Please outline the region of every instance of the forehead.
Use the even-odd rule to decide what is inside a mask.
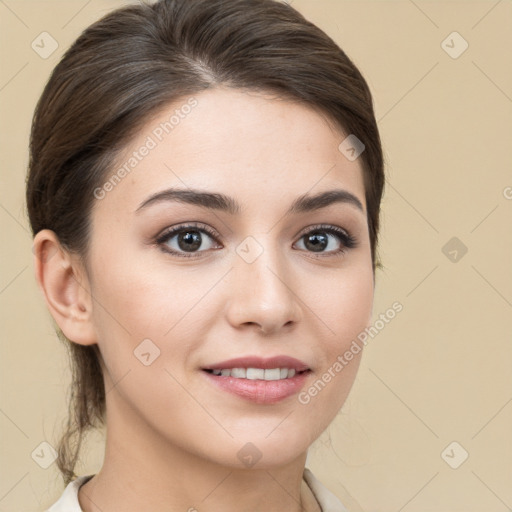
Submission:
[[[331,188],[343,188],[357,196],[365,207],[361,159],[349,160],[338,147],[347,136],[320,112],[297,101],[281,98],[273,94],[218,88],[185,97],[162,109],[140,128],[139,132],[106,175],[104,182],[106,192],[99,208],[108,206],[118,209],[134,212],[143,200],[159,190],[174,187],[223,191],[238,198],[238,202],[244,204],[273,202],[277,206],[309,191],[315,193]]]

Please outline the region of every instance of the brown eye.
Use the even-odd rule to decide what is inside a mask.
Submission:
[[[343,229],[331,225],[327,226],[316,226],[311,229],[300,237],[299,241],[303,241],[303,246],[306,251],[316,253],[328,255],[343,253],[348,249],[354,248],[357,244],[355,238]]]
[[[321,252],[327,247],[329,242],[328,237],[325,233],[319,232],[314,232],[303,237],[305,241],[304,244],[307,249],[316,252]]]
[[[199,249],[202,244],[202,237],[200,231],[192,231],[188,230],[186,231],[182,231],[177,234],[177,244],[180,249],[186,251],[195,251]]]
[[[188,225],[186,226],[178,226],[166,231],[156,239],[156,243],[161,246],[164,251],[178,256],[187,257],[193,257],[198,253],[202,253],[218,246],[215,234],[205,227],[199,228],[194,225]]]

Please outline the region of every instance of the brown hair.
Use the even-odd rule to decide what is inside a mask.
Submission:
[[[360,157],[363,165],[368,223],[374,272],[380,264],[376,258],[380,203],[384,186],[384,161],[370,90],[361,73],[333,40],[289,5],[273,0],[161,0],[151,5],[132,5],[113,11],[86,29],[65,54],[50,76],[35,111],[32,127],[26,194],[28,212],[33,234],[45,228],[55,232],[64,248],[79,255],[86,266],[90,216],[94,200],[93,191],[104,182],[118,155],[145,122],[163,107],[184,97],[218,85],[249,90],[272,92],[316,108],[348,134],[354,134],[366,147]],[[98,345],[86,346],[70,342],[56,325],[58,336],[68,347],[73,377],[66,430],[59,442],[57,464],[66,484],[76,477],[74,471],[83,437],[87,430],[105,423],[105,392]]]

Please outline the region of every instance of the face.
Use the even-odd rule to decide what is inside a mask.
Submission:
[[[315,111],[297,103],[262,94],[216,88],[185,99],[163,110],[143,127],[95,195],[89,254],[89,285],[94,301],[91,321],[106,367],[107,413],[119,436],[143,435],[162,445],[174,446],[212,462],[235,467],[248,463],[245,454],[261,457],[257,467],[265,468],[289,462],[303,454],[335,417],[350,391],[362,352],[353,350],[350,361],[344,355],[370,321],[373,297],[373,275],[361,160],[349,161],[337,147],[346,136]],[[308,201],[329,191],[324,200]],[[233,362],[234,358],[254,358]]]

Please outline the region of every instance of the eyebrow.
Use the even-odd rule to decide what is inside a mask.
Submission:
[[[221,193],[210,192],[194,189],[188,189],[170,188],[153,194],[143,201],[135,211],[137,213],[146,208],[157,203],[174,201],[189,204],[195,205],[206,208],[226,212],[232,215],[239,214],[242,209],[240,204],[233,198]],[[333,189],[313,195],[304,194],[295,199],[285,215],[309,212],[323,208],[336,203],[342,203],[351,205],[364,213],[364,208],[360,200],[354,195],[346,190],[340,189]]]

